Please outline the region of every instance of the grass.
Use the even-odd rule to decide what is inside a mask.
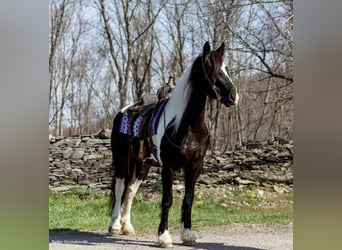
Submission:
[[[233,189],[224,197],[217,197],[213,195],[209,195],[204,197],[196,194],[193,206],[192,222],[194,230],[199,230],[235,223],[271,224],[278,223],[291,223],[293,218],[292,201],[293,196],[292,192],[280,194],[270,191],[264,192],[268,195],[258,196],[255,191]],[[49,198],[49,230],[60,230],[64,229],[73,230],[106,231],[109,220],[109,196],[104,194],[97,193],[85,190],[74,190],[70,193],[62,194],[50,191]],[[157,230],[159,222],[160,208],[160,201],[151,201],[145,197],[139,192],[134,201],[131,216],[132,222],[137,232],[153,232]],[[181,198],[174,198],[174,203],[170,210],[169,219],[169,227],[176,230],[179,226],[181,206]]]

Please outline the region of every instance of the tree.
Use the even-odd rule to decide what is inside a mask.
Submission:
[[[262,140],[276,135],[292,139],[293,103],[293,1],[199,0],[180,1],[176,0],[155,1],[151,0],[134,0],[130,1],[96,0],[92,1],[50,0],[50,40],[49,67],[50,81],[49,102],[50,108],[49,125],[56,135],[62,134],[64,128],[68,128],[69,134],[92,133],[104,126],[110,128],[115,114],[119,109],[138,100],[146,92],[155,92],[160,85],[165,83],[171,74],[177,81],[187,67],[201,51],[205,41],[209,41],[214,48],[225,42],[227,63],[231,77],[240,95],[240,102],[238,106],[228,109],[222,108],[217,112],[216,102],[212,101],[207,107],[207,122],[211,132],[213,151],[224,151],[247,140]]]

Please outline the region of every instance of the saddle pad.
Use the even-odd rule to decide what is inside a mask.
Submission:
[[[121,113],[120,130],[119,128],[120,133],[131,135],[135,137],[140,137],[140,134],[142,123],[146,124],[144,123],[146,122],[142,122],[142,116],[140,115],[136,117],[132,118],[134,117],[124,114],[126,113]],[[148,126],[151,126],[151,131],[154,136],[157,132],[157,126],[161,115],[164,108],[166,104],[169,99],[167,99],[162,102],[159,105],[156,112],[153,115],[151,121],[146,121],[150,123]]]
[[[139,134],[141,122],[142,117],[140,116],[136,118],[133,123],[133,136],[138,137],[139,137]]]
[[[131,134],[131,128],[132,120],[133,120],[132,118],[127,116],[122,113],[121,117],[120,128],[120,133],[121,133],[129,135]]]
[[[121,115],[120,130],[119,128],[120,133],[126,134],[128,135],[132,135],[136,137],[140,136],[139,135],[140,128],[142,116],[139,116],[134,119],[122,113]]]

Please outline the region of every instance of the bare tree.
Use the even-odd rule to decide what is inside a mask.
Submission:
[[[191,61],[201,52],[201,47],[206,40],[210,41],[213,47],[218,47],[224,40],[226,47],[226,62],[231,76],[240,96],[240,103],[235,108],[218,110],[214,100],[207,107],[207,122],[211,130],[213,151],[224,151],[247,140],[257,140],[277,136],[292,138],[293,104],[293,0],[275,1],[213,0],[124,1],[98,0],[91,1],[50,0],[50,38],[49,69],[50,79],[49,99],[50,111],[49,124],[58,134],[62,134],[64,126],[68,128],[70,134],[91,133],[102,126],[110,127],[115,112],[124,106],[139,99],[144,92],[153,92],[172,75],[177,80]]]

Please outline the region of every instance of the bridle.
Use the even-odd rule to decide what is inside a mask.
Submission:
[[[210,78],[207,71],[205,67],[205,58],[203,55],[201,62],[202,69],[204,74],[205,78],[209,83],[216,96],[217,104],[217,111],[215,116],[214,123],[216,124],[218,119],[218,115],[221,108],[221,100],[220,89],[216,86],[212,76]],[[179,145],[175,144],[169,137],[166,132],[165,135],[165,136],[168,141],[172,146],[176,148],[181,149],[193,150],[201,147],[204,144],[199,144],[195,146],[189,147],[188,147],[186,143],[187,139],[186,137],[184,142]],[[210,136],[210,132],[208,132],[208,133],[204,139],[203,142],[205,142],[208,138]],[[164,126],[166,126],[165,121],[165,113],[164,116]]]
[[[205,56],[203,56],[201,62],[202,68],[205,78],[209,83],[216,96],[217,104],[217,106],[218,112],[221,108],[221,98],[222,98],[220,94],[220,89],[216,86],[212,76],[210,78],[207,71],[205,67]],[[209,52],[208,59],[210,55],[210,53]]]

